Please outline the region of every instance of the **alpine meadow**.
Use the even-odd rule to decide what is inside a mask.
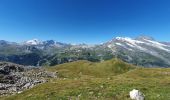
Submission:
[[[170,1],[166,0],[0,0],[0,100],[170,100],[170,28]]]

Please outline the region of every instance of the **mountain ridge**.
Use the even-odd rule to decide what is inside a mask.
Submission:
[[[132,64],[139,65],[147,67],[170,67],[170,46],[168,42],[160,42],[155,40],[154,38],[145,36],[140,36],[135,38],[123,37],[116,37],[109,41],[102,44],[93,45],[83,44],[71,44],[59,42],[52,40],[41,41],[37,39],[30,40],[20,43],[10,42],[2,40],[0,42],[0,61],[8,61],[20,64],[27,65],[32,65],[36,66],[49,65],[62,64],[60,63],[70,62],[78,60],[87,60],[97,62],[105,60],[108,60],[112,58],[118,58],[124,61]],[[34,61],[30,60],[34,58]],[[26,60],[28,62],[23,62]]]

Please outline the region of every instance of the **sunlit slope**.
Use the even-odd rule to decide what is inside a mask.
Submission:
[[[85,76],[99,77],[97,78],[102,77],[107,77],[120,74],[124,73],[131,70],[135,69],[136,67],[132,66],[134,65],[128,64],[120,60],[116,59],[111,59],[113,60],[110,60],[98,63],[95,63],[87,61],[78,61],[64,64],[53,67],[51,67],[47,70],[53,71],[57,71],[59,72],[59,76],[65,78],[77,77],[81,77],[87,75]]]
[[[58,71],[59,73],[59,78],[57,79],[50,79],[49,82],[35,87],[20,94],[19,94],[12,96],[0,98],[0,99],[5,100],[71,100],[69,99],[76,100],[130,100],[129,97],[129,93],[133,88],[138,89],[144,93],[145,95],[146,100],[170,100],[170,69],[168,68],[164,69],[160,68],[137,68],[131,65],[130,65],[118,60],[112,59],[112,60],[104,62],[98,63],[93,63],[86,61],[79,61],[65,64],[52,67],[47,69],[53,71]],[[104,68],[107,67],[109,68]]]

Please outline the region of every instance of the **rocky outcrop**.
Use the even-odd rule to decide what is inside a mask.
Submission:
[[[16,64],[5,62],[0,62],[0,95],[8,95],[17,93],[21,93],[23,91],[27,89],[29,89],[39,84],[47,82],[46,78],[56,78],[56,74],[58,73],[50,72],[46,71],[41,68],[36,68],[28,66],[24,66]]]

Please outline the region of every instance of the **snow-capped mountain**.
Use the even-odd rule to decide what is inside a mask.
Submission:
[[[59,47],[57,48],[68,46],[69,44],[59,42],[52,40],[41,41],[37,39],[31,39],[33,40],[29,40],[23,43],[22,45],[26,45],[38,47],[43,47],[41,48],[48,47]]]
[[[34,40],[29,40],[25,42],[24,43],[24,44],[29,45],[38,45],[42,43],[42,42],[37,39],[32,39]]]
[[[140,37],[134,39],[127,37],[117,37],[108,42],[103,45],[106,46],[112,50],[115,56],[117,56],[121,59],[128,62],[133,62],[140,65],[151,66],[151,65],[148,64],[154,63],[158,63],[152,66],[157,66],[160,64],[161,66],[161,61],[167,64],[163,65],[164,66],[169,66],[170,64],[170,60],[169,62],[170,56],[170,45],[160,42],[157,41],[152,38],[144,36],[145,37],[140,36]],[[146,63],[147,65],[145,65]],[[135,61],[136,60],[138,61]]]
[[[170,43],[166,42],[160,42],[155,40],[151,37],[143,36],[141,36],[136,38],[122,37],[117,37],[112,39],[112,40],[102,44],[97,45],[77,44],[76,45],[64,43],[59,42],[52,40],[41,41],[37,39],[30,40],[23,43],[18,43],[10,42],[2,40],[0,42],[0,61],[9,61],[20,64],[31,65],[37,65],[46,64],[53,65],[63,63],[70,61],[80,60],[99,61],[110,59],[114,57],[121,59],[126,62],[147,67],[170,67]],[[33,59],[35,60],[30,60]]]
[[[134,39],[127,37],[117,37],[115,38],[109,42],[106,43],[109,48],[113,48],[117,46],[120,46],[125,49],[132,50],[130,51],[136,50],[140,50],[144,52],[150,52],[150,49],[153,48],[165,51],[166,52],[170,52],[170,46],[162,43],[160,42],[158,42],[152,39],[146,38],[138,38]]]

